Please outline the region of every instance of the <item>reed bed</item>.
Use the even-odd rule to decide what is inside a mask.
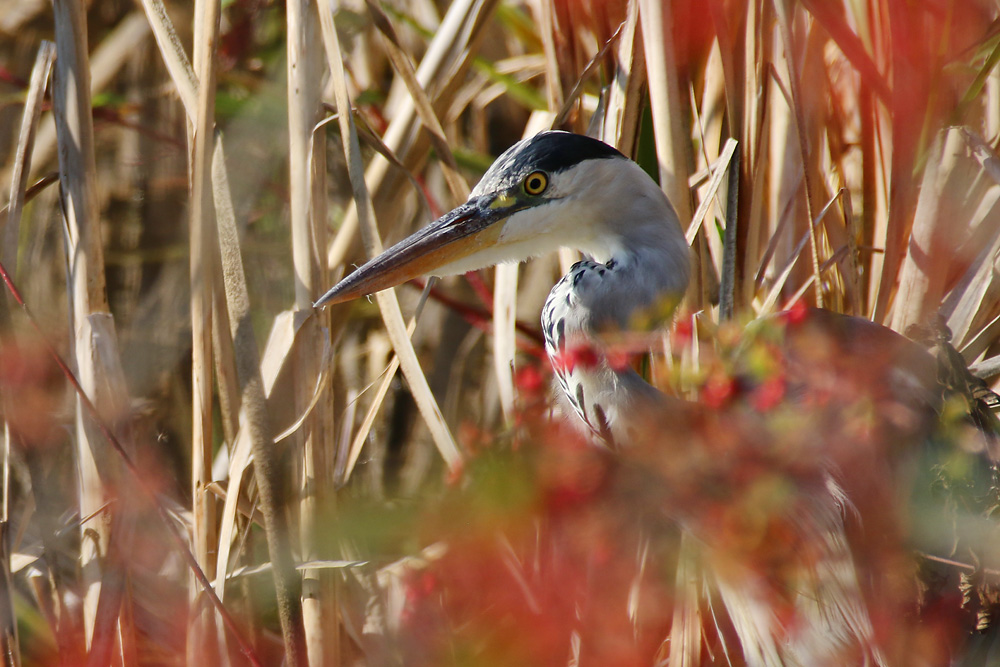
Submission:
[[[933,665],[988,656],[1000,597],[993,441],[968,425],[993,426],[985,388],[1000,378],[1000,157],[1000,12],[992,2],[708,0],[704,2],[496,0],[99,2],[56,0],[0,10],[1,250],[8,304],[0,318],[0,388],[4,421],[0,515],[0,647],[4,665],[364,665],[742,664],[724,620],[710,619],[714,592],[692,584],[703,564],[674,524],[767,526],[751,547],[746,532],[725,533],[735,556],[773,567],[784,545],[765,516],[801,472],[789,441],[827,443],[819,415],[791,421],[778,409],[751,461],[748,441],[695,430],[681,434],[687,453],[669,464],[643,447],[624,465],[589,447],[556,417],[537,317],[548,290],[574,256],[568,252],[449,279],[405,286],[318,312],[310,304],[355,265],[462,201],[494,157],[521,137],[554,127],[598,136],[636,159],[669,193],[693,249],[696,276],[671,331],[657,337],[637,365],[666,392],[721,405],[733,400],[735,374],[775,367],[766,331],[746,339],[743,323],[804,303],[872,320],[923,340],[960,379],[946,396],[933,446],[908,442],[917,462],[890,504],[861,519],[892,543],[868,552],[888,617],[872,620],[890,663]],[[707,451],[728,457],[713,479],[728,488],[725,503],[688,480],[718,462]],[[760,412],[774,407],[759,393],[748,398]],[[897,483],[871,474],[874,487]]]

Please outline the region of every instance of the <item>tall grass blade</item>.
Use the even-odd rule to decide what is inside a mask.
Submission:
[[[950,263],[939,259],[951,256],[945,250],[968,231],[956,228],[953,216],[962,210],[961,203],[966,202],[967,188],[975,161],[971,158],[968,142],[959,127],[943,131],[935,143],[925,170],[913,224],[912,236],[900,270],[899,284],[892,310],[892,328],[903,332],[912,324],[927,324],[936,311],[945,293]],[[930,257],[937,257],[939,261],[929,262]]]
[[[314,168],[325,165],[325,133],[313,131],[320,118],[320,87],[317,83],[322,77],[322,50],[315,4],[306,0],[292,0],[286,4],[287,34],[286,42],[289,155],[289,202],[296,308],[307,311],[325,288],[321,283],[325,273],[319,259],[325,247],[326,208],[316,194],[326,195],[325,171]],[[312,390],[321,375],[324,333],[317,317],[303,323],[293,358],[294,408],[296,413],[305,413],[302,427],[295,435],[292,451],[301,452],[298,491],[299,558],[309,562],[320,558],[322,510],[334,496],[327,491],[332,485],[332,453],[329,443],[329,434],[320,415],[311,411],[309,405],[316,393]],[[307,569],[302,572],[301,601],[307,663],[314,667],[339,664],[339,626],[336,622],[334,589],[328,575],[317,570]],[[294,506],[290,497],[288,507]]]
[[[96,170],[90,92],[91,88],[86,19],[82,4],[73,0],[61,0],[54,3],[57,55],[53,92],[68,262],[68,279],[71,296],[70,320],[74,328],[74,351],[81,384],[103,417],[116,421],[126,414],[128,401],[119,359],[113,321],[108,311],[96,184]],[[106,623],[98,625],[98,607],[105,565],[100,556],[110,548],[110,515],[103,512],[82,535],[81,566],[85,593],[82,611],[87,645],[95,656],[110,656],[116,629],[117,612],[100,617]],[[80,513],[88,514],[104,504],[106,491],[112,491],[119,480],[114,459],[82,404],[78,400],[76,428],[80,488],[79,493]]]
[[[32,72],[22,118],[11,177],[11,184],[5,219],[2,222],[2,252],[0,258],[5,266],[16,275],[22,212],[36,134],[41,113],[43,100],[56,53],[55,45],[51,42],[43,41],[38,51]]]
[[[381,251],[381,245],[375,223],[374,210],[365,180],[358,139],[349,111],[351,107],[345,80],[339,42],[333,22],[332,8],[326,0],[320,3],[320,16],[327,56],[334,81],[344,153],[347,158],[355,204],[360,215],[361,228],[371,256]],[[400,366],[409,383],[416,402],[430,430],[435,443],[449,468],[455,469],[459,464],[461,456],[427,383],[406,333],[398,303],[391,289],[375,295],[389,334],[400,361]]]
[[[5,217],[0,223],[0,236],[3,240],[0,261],[16,274],[21,221],[31,156],[45,92],[56,53],[55,44],[44,40],[40,46],[33,66],[14,157],[9,198]],[[11,529],[11,451],[13,434],[8,421],[3,419],[2,466],[2,485],[0,494],[0,652],[4,667],[19,667],[21,660],[13,595],[14,591],[11,570],[11,554],[14,536]],[[5,395],[0,395],[5,416],[12,408]],[[8,317],[6,310],[0,317],[4,323],[3,330],[7,329]]]
[[[245,431],[253,457],[255,478],[265,519],[265,526],[287,659],[291,665],[303,666],[307,664],[300,598],[301,580],[295,568],[288,512],[292,500],[289,490],[288,467],[282,453],[274,446],[274,435],[265,398],[266,390],[250,317],[250,306],[242,260],[225,172],[225,161],[220,142],[215,151],[213,162],[215,196],[224,281],[232,337],[234,345],[244,418],[241,422],[241,433]],[[239,478],[231,475],[221,535],[220,558],[228,547],[233,515],[230,510],[229,497],[239,495]],[[246,449],[241,447],[238,438],[232,458],[232,463],[246,463]],[[224,570],[227,564],[224,559],[217,566],[217,573]],[[225,579],[217,574],[216,585]]]
[[[212,335],[212,311],[215,289],[215,248],[217,244],[211,197],[211,161],[214,126],[216,82],[215,53],[221,18],[219,3],[214,0],[200,0],[195,7],[196,42],[194,51],[201,54],[195,60],[200,81],[194,116],[190,124],[191,204],[189,223],[190,271],[190,304],[192,349],[191,372],[192,399],[191,474],[193,550],[202,569],[209,572],[213,569],[216,543],[215,500],[207,491],[211,476],[214,435],[214,413]],[[203,607],[192,618],[188,640],[189,660],[221,661],[214,623],[214,613]],[[192,580],[192,598],[198,598],[198,581]]]
[[[683,94],[674,47],[672,5],[654,0],[640,0],[639,7],[648,80],[661,187],[672,203],[678,215],[682,228],[686,229],[691,221],[690,193],[687,187],[691,165],[689,134],[686,129],[686,122],[690,115],[686,103],[687,96]]]

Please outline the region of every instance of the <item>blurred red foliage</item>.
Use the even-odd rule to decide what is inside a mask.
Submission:
[[[52,362],[47,351],[43,346],[24,341],[5,340],[0,345],[0,391],[4,398],[3,412],[17,443],[24,447],[50,448],[65,440],[58,417],[65,402],[65,383],[59,370]]]
[[[406,600],[400,626],[400,646],[412,665],[554,665],[578,658],[580,664],[649,665],[666,655],[677,594],[677,561],[682,529],[698,541],[702,571],[751,591],[758,602],[765,601],[785,642],[800,641],[807,625],[798,601],[803,581],[838,553],[827,532],[829,514],[843,515],[853,562],[880,650],[895,664],[944,664],[962,642],[961,600],[943,589],[933,592],[920,582],[908,535],[910,478],[898,470],[918,455],[930,433],[923,403],[908,395],[892,369],[922,374],[935,372],[929,356],[917,346],[862,322],[849,325],[818,311],[798,310],[788,317],[772,319],[748,333],[717,335],[728,344],[703,357],[702,403],[669,407],[636,428],[637,439],[615,453],[596,447],[568,425],[550,422],[544,412],[527,412],[520,424],[530,433],[521,449],[482,448],[444,500],[425,509],[418,531],[425,543],[444,545],[444,553],[411,571],[405,579]],[[741,660],[737,631],[710,586],[700,592],[702,661]],[[831,664],[853,664],[864,660],[863,648],[846,645]],[[850,499],[845,501],[830,485],[831,471]],[[539,385],[532,370],[526,387]]]

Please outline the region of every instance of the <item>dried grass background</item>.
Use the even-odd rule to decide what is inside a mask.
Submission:
[[[1,318],[0,376],[4,421],[0,621],[5,665],[360,664],[517,664],[546,664],[547,651],[570,660],[572,630],[558,624],[561,591],[509,581],[471,566],[531,569],[505,541],[532,523],[516,504],[545,487],[545,443],[526,444],[521,426],[547,414],[549,370],[541,352],[537,313],[571,252],[440,282],[424,293],[412,286],[316,314],[309,305],[353,265],[462,201],[494,156],[523,136],[551,127],[599,135],[639,161],[672,197],[695,251],[697,276],[682,311],[697,331],[802,301],[874,320],[901,332],[941,315],[965,361],[990,383],[999,373],[1000,291],[996,276],[1000,238],[1000,10],[990,0],[723,0],[364,2],[234,0],[223,3],[1,0],[0,9],[1,260],[30,314],[9,297]],[[973,578],[967,612],[989,621],[997,554],[986,550],[935,555]],[[619,642],[617,664],[653,664],[670,629],[652,639],[610,614],[588,630]],[[532,611],[492,636],[472,597],[523,586]],[[429,601],[444,596],[427,563],[447,563],[456,577],[445,610],[467,614],[463,630]],[[649,367],[698,369],[699,352],[674,342],[673,354],[657,351]],[[616,517],[596,513],[572,529],[607,536]],[[81,398],[52,360],[51,350],[67,361],[88,400]],[[642,560],[630,552],[628,566],[606,576],[626,584]],[[940,643],[959,652],[964,633]],[[928,665],[946,654],[924,652]]]

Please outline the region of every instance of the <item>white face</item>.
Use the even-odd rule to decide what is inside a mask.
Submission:
[[[545,203],[514,214],[504,224],[496,245],[508,249],[509,261],[537,255],[564,247],[576,249],[602,262],[611,257],[631,228],[644,220],[656,220],[667,233],[682,236],[671,207],[655,182],[632,161],[619,159],[598,159],[583,162],[570,169],[551,175],[549,187],[544,194]]]
[[[600,244],[600,238],[606,236],[602,222],[604,207],[598,200],[602,199],[603,187],[591,188],[590,183],[601,183],[601,175],[607,167],[606,163],[617,163],[619,168],[624,161],[605,159],[586,161],[570,169],[549,175],[549,185],[538,198],[538,204],[514,213],[509,217],[494,224],[500,228],[494,242],[468,255],[440,267],[435,271],[435,275],[451,275],[502,263],[522,261],[566,246],[592,254],[607,252],[607,247]],[[518,184],[510,197],[525,198],[524,192],[517,192]]]
[[[635,254],[650,245],[675,248],[677,257],[686,258],[688,250],[674,211],[655,182],[636,163],[618,156],[582,160],[574,166],[547,174],[547,185],[537,194],[529,195],[524,180],[537,186],[539,178],[532,169],[539,162],[522,164],[513,174],[500,159],[493,167],[499,172],[486,176],[474,190],[469,201],[365,264],[328,292],[317,304],[335,303],[390,287],[421,275],[453,275],[501,263],[517,262],[564,247],[580,250],[601,263],[623,252]]]

